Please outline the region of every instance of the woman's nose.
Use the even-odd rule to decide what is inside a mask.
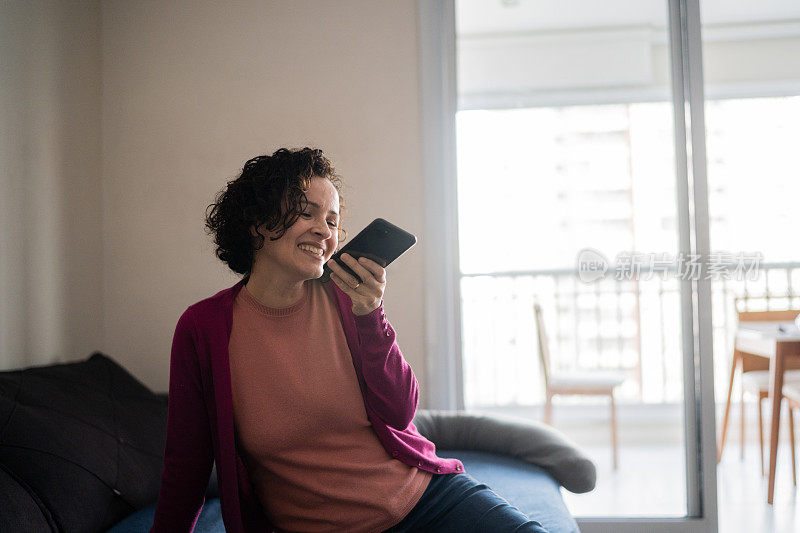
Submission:
[[[317,223],[314,228],[314,232],[319,235],[325,239],[329,238],[332,234],[332,229],[328,226],[327,221],[323,221]]]

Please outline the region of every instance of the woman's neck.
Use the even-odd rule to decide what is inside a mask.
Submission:
[[[286,280],[278,280],[265,275],[259,275],[255,272],[252,272],[245,286],[250,294],[263,305],[274,308],[282,308],[289,307],[297,303],[304,296],[304,281],[287,282]]]

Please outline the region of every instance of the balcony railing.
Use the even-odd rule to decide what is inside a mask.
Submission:
[[[671,403],[682,400],[682,382],[679,279],[675,276],[642,275],[637,279],[605,279],[589,283],[581,282],[575,269],[562,269],[461,275],[462,331],[465,398],[467,406],[521,405],[541,403],[544,396],[533,309],[535,300],[542,306],[550,347],[553,371],[562,372],[612,369],[627,371],[628,378],[619,391],[618,397],[622,402]],[[750,310],[800,308],[800,262],[786,263],[761,263],[756,276],[740,279],[717,279],[712,281],[712,297],[716,390],[723,390],[730,366],[734,330],[736,323],[735,297],[749,297]]]

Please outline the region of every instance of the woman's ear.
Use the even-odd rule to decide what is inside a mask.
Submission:
[[[255,249],[260,249],[267,240],[268,235],[263,225],[261,228],[261,238],[259,235],[257,228],[257,226],[253,224],[250,227],[251,240],[252,244]]]
[[[261,234],[265,238],[270,236],[270,232],[267,228],[266,224],[262,224],[258,226],[251,224],[250,228],[250,232],[253,237],[259,237],[259,230]]]

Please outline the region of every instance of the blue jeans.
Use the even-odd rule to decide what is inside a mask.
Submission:
[[[401,522],[389,529],[385,533],[427,532],[448,533],[484,532],[489,533],[548,533],[537,521],[530,520],[527,516],[491,490],[488,486],[479,482],[466,473],[454,474],[434,474],[429,484],[417,504]]]

